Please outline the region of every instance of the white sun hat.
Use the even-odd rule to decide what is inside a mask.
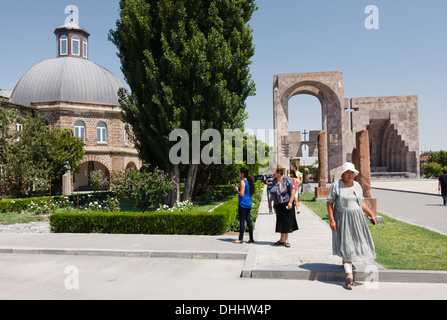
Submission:
[[[342,177],[343,175],[346,171],[351,171],[355,173],[355,175],[356,177],[359,173],[359,171],[355,169],[355,168],[354,164],[350,163],[351,162],[347,162],[343,165],[342,169],[341,174]]]

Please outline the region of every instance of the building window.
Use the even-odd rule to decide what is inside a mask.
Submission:
[[[100,143],[107,143],[107,127],[105,123],[101,122],[100,122],[97,127],[97,142]]]
[[[85,142],[85,126],[84,122],[80,121],[77,121],[75,125],[75,137],[80,138]]]
[[[23,131],[23,125],[21,123],[17,123],[16,126],[16,133],[19,133]],[[17,141],[20,141],[20,137],[19,138],[18,136]]]
[[[60,38],[60,55],[67,55],[68,53],[68,39],[65,35]]]
[[[88,58],[88,46],[87,39],[83,39],[83,56],[84,58]]]
[[[79,56],[80,54],[80,41],[79,37],[75,36],[73,36],[72,39],[72,55],[76,55]]]

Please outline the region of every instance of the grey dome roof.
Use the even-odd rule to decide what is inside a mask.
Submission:
[[[117,93],[120,87],[124,87],[123,83],[113,74],[104,68],[88,60],[79,58],[63,57],[43,61],[37,64],[27,71],[16,86],[11,96],[10,102],[22,105],[29,106],[33,103],[56,102],[65,102],[95,104],[106,105],[119,105]]]

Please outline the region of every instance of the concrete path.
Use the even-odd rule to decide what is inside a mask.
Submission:
[[[161,258],[170,258],[200,260],[240,260],[245,261],[241,274],[243,278],[285,279],[335,281],[343,281],[345,277],[340,258],[332,255],[332,240],[329,226],[305,206],[301,204],[301,213],[297,216],[300,229],[289,236],[291,248],[272,246],[280,237],[275,232],[276,215],[268,215],[266,193],[264,193],[255,232],[256,244],[232,244],[238,236],[220,236],[216,237],[200,236],[111,235],[95,234],[82,235],[76,234],[0,234],[0,254],[24,254],[78,256],[124,257]],[[388,270],[373,262],[363,264],[357,262],[356,281],[363,281],[430,283],[447,283],[447,272],[435,272]]]
[[[393,191],[397,191],[407,193],[416,193],[432,195],[439,195],[438,190],[438,179],[401,179],[400,180],[388,181],[384,180],[378,181],[373,180],[371,183],[371,187],[375,189],[380,189]]]
[[[249,244],[235,245],[231,242],[235,239],[227,236],[182,236],[160,235],[120,235],[98,234],[12,234],[2,233],[0,237],[0,253],[32,254],[72,255],[95,256],[130,257],[165,258],[204,259],[245,259],[249,248]]]
[[[242,277],[288,279],[302,279],[330,281],[342,281],[345,277],[340,257],[332,256],[332,233],[330,226],[304,205],[300,204],[300,213],[297,217],[300,230],[289,235],[289,240],[291,244],[291,248],[272,246],[279,238],[279,234],[274,234],[276,219],[275,215],[268,215],[268,205],[265,194],[261,205],[255,233],[256,245],[250,247],[247,259],[242,273]],[[402,282],[422,282],[447,283],[447,272],[406,271],[400,270],[388,270],[374,262],[355,263],[357,268],[356,275],[356,281],[368,281],[372,279],[379,279],[379,281]]]

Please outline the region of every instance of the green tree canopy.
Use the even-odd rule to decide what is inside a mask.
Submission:
[[[83,140],[74,137],[72,130],[60,130],[49,127],[45,122],[45,117],[35,114],[30,114],[24,119],[19,118],[16,111],[0,107],[0,119],[2,126],[0,142],[0,161],[2,170],[0,172],[1,190],[3,198],[6,193],[10,193],[16,196],[26,195],[30,193],[37,180],[46,181],[51,177],[53,186],[61,186],[62,175],[66,172],[65,166],[67,162],[75,171],[85,153]],[[22,131],[16,131],[16,124],[20,124]]]
[[[123,110],[123,119],[131,126],[135,139],[135,145],[143,160],[165,170],[169,170],[178,176],[180,168],[171,164],[169,160],[169,151],[173,144],[169,140],[169,133],[176,129],[185,129],[191,137],[193,121],[201,121],[201,131],[211,128],[218,130],[241,128],[247,116],[245,99],[256,92],[249,70],[250,59],[254,54],[252,31],[248,23],[256,8],[254,0],[121,0],[120,5],[120,18],[117,22],[116,29],[110,31],[109,38],[118,48],[123,72],[131,91],[130,95],[122,90],[120,94]],[[198,165],[190,165],[183,200],[191,197]]]

